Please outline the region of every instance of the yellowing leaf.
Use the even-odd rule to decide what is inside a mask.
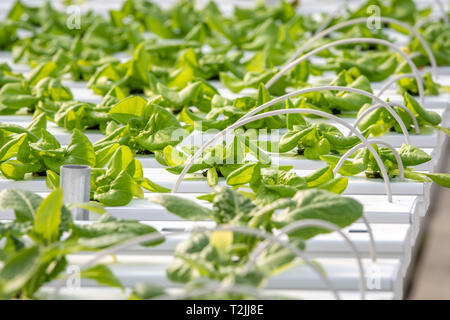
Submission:
[[[111,108],[109,115],[115,120],[125,125],[127,124],[130,119],[143,116],[145,106],[147,105],[147,100],[139,96],[132,96],[122,100]]]
[[[225,230],[221,231],[213,231],[210,236],[210,243],[220,252],[225,252],[230,248],[233,243],[233,232],[228,230]]]

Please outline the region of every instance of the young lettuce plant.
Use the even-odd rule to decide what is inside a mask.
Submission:
[[[133,197],[144,198],[142,187],[152,192],[168,192],[170,190],[154,183],[149,179],[144,177],[142,165],[134,156],[130,148],[120,145],[114,153],[108,163],[106,168],[102,168],[94,169],[92,175],[93,198],[107,206],[119,206],[128,204]]]
[[[88,102],[70,101],[59,102],[47,101],[44,103],[39,102],[36,107],[36,113],[43,113],[50,119],[60,127],[64,128],[69,131],[77,129],[82,131],[92,129],[97,129],[104,133],[106,132],[107,124],[112,120],[108,114],[110,107],[101,105],[97,105]]]
[[[73,99],[71,90],[62,84],[60,79],[53,77],[53,71],[57,66],[53,63],[48,63],[37,66],[26,79],[22,79],[8,71],[8,68],[4,68],[3,75],[3,83],[0,90],[0,109],[2,114],[13,114],[22,109],[26,108],[29,113],[32,113],[40,102],[45,104],[54,101],[67,101]]]
[[[212,5],[208,5],[205,9],[197,10],[192,2],[188,1],[180,1],[168,9],[159,7],[157,4],[142,0],[134,1],[126,0],[123,4],[120,10],[114,10],[113,12],[116,19],[121,19],[131,17],[138,23],[141,28],[154,34],[163,39],[168,38],[174,39],[175,38],[180,39],[188,36],[192,30],[196,28],[197,24],[202,21],[202,12],[208,12],[207,8]],[[171,21],[171,23],[166,22]]]
[[[362,205],[355,200],[337,195],[323,190],[315,189],[299,191],[291,198],[278,200],[268,205],[261,205],[254,202],[240,193],[228,188],[217,188],[212,201],[212,208],[205,207],[191,200],[171,195],[155,195],[151,197],[150,201],[160,204],[174,214],[184,219],[193,220],[213,220],[220,226],[237,227],[241,226],[253,228],[272,233],[290,223],[304,219],[319,219],[333,223],[343,228],[353,223],[362,216]],[[215,231],[207,233],[193,233],[189,238],[178,245],[174,255],[174,259],[166,271],[168,278],[175,282],[187,284],[202,278],[242,285],[263,286],[270,277],[286,270],[296,264],[296,256],[290,251],[278,244],[270,245],[257,259],[254,267],[250,269],[246,268],[251,252],[264,240],[256,237],[227,231]],[[305,242],[317,235],[330,231],[320,228],[311,227],[298,230],[289,234],[289,241],[302,251],[305,247]]]
[[[181,66],[182,68],[190,67],[194,75],[205,80],[214,79],[218,79],[221,72],[230,72],[234,74],[240,74],[244,72],[242,64],[240,62],[244,54],[241,51],[225,52],[219,49],[215,49],[211,52],[202,52],[201,55],[197,55],[193,49],[188,49],[181,57],[184,59],[178,58],[179,63],[184,60],[189,63]]]
[[[104,68],[109,65],[116,65],[121,62],[117,59],[109,55],[102,50],[97,48],[93,48],[84,42],[80,36],[78,36],[74,39],[70,38],[71,42],[62,48],[59,48],[51,59],[53,61],[61,68],[63,73],[69,73],[73,81],[89,81],[99,70]]]
[[[132,58],[128,61],[121,63],[114,61],[105,64],[100,68],[96,72],[89,80],[88,86],[93,89],[95,93],[104,96],[112,86],[117,86],[124,90],[134,94],[145,94],[152,97],[156,95],[162,95],[162,105],[177,112],[184,106],[190,106],[195,104],[198,108],[206,111],[210,108],[209,103],[210,97],[214,94],[218,93],[216,89],[201,78],[204,75],[198,71],[198,62],[193,48],[179,53],[178,59],[175,63],[175,66],[157,66],[150,53],[155,49],[149,46],[144,42],[141,42],[137,47]]]
[[[181,142],[187,134],[178,121],[169,111],[158,105],[152,100],[147,100],[139,96],[133,96],[122,100],[109,110],[108,114],[114,121],[109,124],[107,130],[108,135],[94,145],[97,150],[116,143],[130,147],[134,152],[139,154],[154,153],[158,151],[162,151],[166,146],[174,146]]]
[[[379,136],[391,131],[394,131],[400,133],[402,132],[400,127],[396,121],[388,111],[384,108],[379,108],[370,112],[359,122],[358,126],[359,130],[366,132],[368,131],[372,136]],[[406,91],[403,96],[404,98],[404,106],[411,110],[411,111],[416,118],[419,125],[422,129],[426,129],[426,127],[433,127],[442,131],[448,134],[450,133],[448,128],[440,126],[442,120],[439,114],[433,111],[422,108],[415,98],[408,93]],[[405,125],[408,130],[412,130],[414,126],[413,122],[409,114],[401,108],[393,107],[395,111],[399,114]],[[371,104],[367,104],[362,107],[358,114],[359,117]]]
[[[449,39],[450,35],[450,26],[445,24],[443,21],[433,21],[425,24],[421,31],[421,33],[427,43],[431,44],[431,49],[438,65],[441,66],[446,66],[450,65],[450,43]],[[428,56],[417,38],[414,38],[408,45],[409,50],[412,52],[420,52],[421,54],[413,59],[414,63],[419,66],[429,65],[430,63]]]
[[[97,129],[104,134],[108,135],[108,125],[112,119],[108,113],[112,107],[128,96],[128,92],[114,85],[103,98],[102,102],[97,105],[93,103],[77,101],[52,101],[46,100],[45,103],[39,102],[36,107],[36,113],[45,113],[45,115],[59,126],[71,131],[76,128],[80,130],[93,129]]]
[[[253,71],[249,71],[241,78],[236,77],[235,75],[224,72],[220,72],[220,79],[223,85],[231,91],[237,93],[247,88],[258,88],[260,83],[264,83],[271,79],[276,73],[276,70],[270,70],[260,73]]]
[[[419,96],[419,90],[415,78],[408,78],[410,77],[401,79],[397,82],[398,93],[399,91],[403,95],[405,92],[411,95],[415,96]],[[440,84],[434,82],[432,78],[431,74],[428,70],[422,78],[422,81],[424,89],[424,95],[432,95],[436,96],[439,95],[441,86]],[[400,64],[396,72],[398,74],[406,74],[411,73],[411,67],[406,61]]]
[[[132,43],[136,36],[133,30],[133,26],[127,27],[115,25],[113,19],[107,19],[91,11],[81,14],[79,18],[84,22],[80,24],[75,28],[71,28],[68,22],[72,21],[70,14],[62,11],[55,10],[49,2],[42,6],[38,7],[33,7],[25,5],[21,1],[17,1],[8,15],[8,19],[20,24],[32,32],[32,36],[16,41],[14,48],[16,61],[22,59],[27,61],[32,65],[46,60],[48,61],[54,58],[60,60],[66,60],[70,57],[73,61],[73,65],[78,64],[86,66],[89,59],[85,60],[84,58],[100,53],[104,52],[109,54],[126,49],[129,43]],[[83,53],[70,51],[74,38],[78,40],[84,47]]]
[[[296,107],[316,109],[335,114],[353,114],[358,111],[365,104],[371,102],[371,98],[353,92],[335,91],[324,91],[322,92],[313,92],[301,95],[297,100],[293,102]],[[362,75],[357,69],[353,68],[348,70],[343,70],[327,85],[332,86],[341,86],[354,88],[366,91],[369,93],[373,93],[370,83],[367,77]],[[305,84],[301,87],[310,86],[309,84]]]
[[[338,112],[352,111],[356,111],[360,109],[364,104],[370,102],[370,98],[357,93],[349,92],[345,92],[341,91],[336,93],[327,91],[323,93],[324,98],[330,108],[339,110]],[[366,76],[362,75],[355,77],[352,76],[351,73],[344,70],[338,74],[336,78],[328,85],[333,86],[346,86],[366,91],[373,94],[369,80]]]
[[[293,115],[289,114],[287,117],[288,125],[288,132],[282,136],[279,142],[278,149],[280,153],[288,152],[295,149],[299,155],[301,155],[308,159],[315,160],[319,160],[320,156],[332,153],[342,154],[360,142],[359,138],[355,136],[345,136],[333,125],[325,123],[311,123],[307,121],[300,115]],[[363,135],[367,136],[368,134],[363,131]]]
[[[62,189],[57,189],[45,198],[31,192],[19,189],[7,189],[0,192],[0,209],[14,211],[15,219],[9,222],[0,222],[0,260],[3,264],[0,268],[0,298],[5,299],[31,299],[38,298],[40,289],[63,274],[70,263],[69,256],[80,252],[101,250],[138,236],[157,232],[153,227],[131,220],[119,220],[106,214],[104,208],[96,204],[89,203],[64,205]],[[81,278],[93,280],[102,285],[125,289],[106,264],[98,264],[80,273]],[[73,221],[69,208],[75,206],[79,206],[99,214],[104,214],[99,220],[91,224],[79,225]],[[159,244],[156,241],[141,244],[147,246]]]
[[[20,27],[24,26],[14,21],[9,20],[5,20],[1,22],[0,23],[0,50],[11,50],[12,45],[18,40],[17,31]]]
[[[247,137],[236,133],[232,142],[228,144],[223,140],[223,143],[213,147],[208,148],[198,160],[190,169],[187,173],[194,173],[198,171],[202,171],[202,173],[207,179],[208,184],[211,186],[217,185],[219,177],[226,177],[242,170],[251,164],[261,163],[266,166],[269,166],[271,161],[267,154],[264,152]],[[158,160],[162,163],[170,166],[166,170],[175,174],[180,174],[185,166],[184,162],[187,158],[186,154],[168,146],[163,151],[163,158]],[[198,148],[197,146],[183,148],[184,151],[192,157]],[[257,161],[251,160],[248,158],[251,157]]]
[[[430,156],[422,150],[412,145],[403,144],[398,152],[403,164],[405,177],[414,180],[421,182],[434,182],[445,187],[450,188],[450,174],[442,173],[430,173],[414,171],[412,167],[425,163],[431,160]],[[366,147],[357,151],[352,160],[346,160],[339,171],[342,176],[353,176],[365,172],[366,177],[371,178],[380,178],[381,174],[378,165]],[[389,178],[391,178],[399,175],[399,171],[397,162],[393,153],[389,148],[374,146],[377,150],[388,172]],[[324,161],[332,168],[336,167],[340,157],[332,155],[324,155],[319,158]]]
[[[213,97],[218,94],[217,89],[205,81],[199,78],[195,78],[193,82],[186,83],[188,84],[180,90],[175,88],[169,87],[159,82],[156,86],[156,90],[152,90],[153,95],[159,95],[162,97],[160,104],[171,111],[176,114],[185,109],[195,107],[198,112],[207,113],[211,110],[211,101]]]
[[[142,43],[135,50],[133,57],[128,61],[121,63],[118,61],[113,61],[106,63],[100,68],[97,69],[94,75],[89,79],[88,86],[96,93],[104,96],[109,89],[113,86],[116,85],[123,88],[127,88],[131,93],[142,93],[149,88],[150,82],[150,63],[148,55]]]
[[[300,190],[315,188],[326,190],[338,194],[342,193],[346,188],[349,180],[345,177],[339,177],[335,178],[331,167],[327,166],[320,168],[305,176],[299,176],[291,171],[294,166],[283,166],[264,168],[257,164],[253,166],[248,165],[240,170],[233,171],[227,178],[227,184],[236,187],[245,187],[246,182],[253,193],[247,193],[247,196],[253,199],[257,203],[269,205],[272,202],[281,198],[291,198]]]
[[[252,109],[257,107],[271,100],[271,96],[262,83],[260,83],[256,97],[246,96],[237,98],[233,100],[225,98],[219,95],[214,95],[211,101],[211,110],[204,116],[199,115],[185,107],[178,116],[179,120],[192,126],[197,122],[201,124],[201,130],[215,129],[222,130],[235,122]],[[244,126],[247,129],[280,129],[286,126],[285,115],[278,115],[262,119],[249,123]],[[281,102],[268,108],[267,111],[279,109],[284,106]]]
[[[5,84],[0,91],[0,103],[3,114],[13,114],[22,109],[27,108],[31,112],[34,110],[35,106],[38,101],[38,98],[32,94],[32,90],[27,82],[25,80],[21,82],[14,82]]]
[[[245,115],[246,112],[239,108],[245,106],[249,101],[243,98],[238,98],[232,101],[215,94],[211,101],[211,109],[204,116],[192,110],[192,108],[184,107],[178,115],[178,120],[187,124],[191,129],[200,129],[204,131],[211,129],[223,130],[235,122],[241,117]],[[201,128],[195,125],[197,124],[201,124]]]
[[[224,144],[206,150],[201,159],[192,166],[188,173],[202,172],[210,186],[217,185],[220,177],[224,177],[227,185],[237,188],[244,188],[247,195],[258,202],[270,203],[280,198],[291,198],[297,191],[309,188],[318,188],[341,194],[347,187],[348,179],[344,177],[335,178],[331,167],[327,166],[319,169],[306,176],[302,177],[292,172],[293,166],[279,166],[271,165],[271,161],[267,154],[263,151],[246,136],[236,135],[232,143],[228,145]],[[164,152],[166,164],[173,165],[165,170],[179,175],[183,169],[187,154],[166,146]],[[183,150],[194,155],[196,148],[183,148]],[[209,194],[201,197],[205,199],[211,199]],[[249,187],[251,192],[247,191]]]
[[[351,49],[343,50],[339,56],[328,58],[324,65],[319,65],[315,64],[314,67],[323,71],[333,71],[340,73],[347,70],[347,71],[352,70],[352,72],[357,72],[367,78],[369,82],[373,82],[382,81],[394,74],[398,65],[398,59],[396,54],[390,51],[374,52],[361,52]]]
[[[269,59],[273,59],[272,52],[277,52],[277,48],[266,47],[264,51],[255,53],[253,57],[248,60],[236,65],[228,72],[224,71],[220,72],[220,79],[223,85],[233,92],[238,93],[247,88],[252,88],[257,89],[261,83],[265,83],[273,77],[278,72],[278,68],[273,68],[273,62]],[[304,61],[285,74],[273,85],[268,89],[270,93],[279,96],[286,93],[287,88],[293,87],[293,88],[305,86],[310,74],[317,73],[308,61]],[[280,64],[288,58],[283,56],[283,58],[278,58]]]
[[[75,129],[72,135],[70,143],[66,148],[62,147],[55,137],[46,130],[46,122],[45,115],[40,115],[26,128],[16,125],[7,124],[0,126],[1,138],[3,147],[0,150],[0,171],[8,179],[20,180],[24,179],[26,174],[38,175],[46,175],[47,170],[58,172],[61,165],[76,164],[95,166],[95,155],[93,146],[88,139],[82,132]]]
[[[24,80],[24,78],[22,74],[13,72],[12,69],[8,63],[0,63],[0,88],[9,83],[15,83],[20,82]]]

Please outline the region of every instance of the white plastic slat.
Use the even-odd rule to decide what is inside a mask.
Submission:
[[[72,300],[120,300],[127,299],[132,290],[129,288],[124,291],[118,288],[94,287],[83,287],[75,288],[63,287],[58,295],[57,299]],[[312,300],[334,300],[334,298],[330,292],[323,290],[264,290],[265,297],[270,297],[277,298],[284,297],[293,299]],[[366,300],[393,300],[393,292],[383,291],[366,292]],[[54,288],[48,285],[40,289],[36,296],[42,299],[47,298],[53,298]],[[360,293],[357,291],[344,291],[339,293],[343,300],[360,300]],[[177,295],[182,294],[182,290],[180,289],[173,288],[167,290],[169,294]]]
[[[391,258],[400,259],[404,262],[403,267],[408,267],[413,245],[411,231],[411,226],[408,224],[374,224],[372,228],[374,236],[377,258]],[[346,242],[342,238],[338,233],[328,233],[319,235],[307,241],[305,251],[309,257],[313,258],[330,257],[352,257],[353,253]],[[163,244],[152,247],[132,246],[118,253],[122,254],[173,254],[178,244],[184,241],[188,238],[187,234],[167,237]],[[351,226],[341,230],[352,240],[360,254],[365,257],[369,257],[370,251],[369,236],[365,225],[361,223],[356,223]],[[204,227],[212,227],[216,224],[212,222],[168,221],[145,222],[154,227],[159,231],[166,234],[171,232],[189,230],[195,226]]]
[[[311,160],[299,155],[294,152],[291,152],[283,154],[267,153],[271,158],[272,164],[276,164],[282,166],[293,166],[294,169],[311,170],[315,170],[323,167],[327,164],[320,160]],[[436,149],[428,148],[421,149],[433,158],[429,162],[424,163],[417,166],[413,166],[414,169],[420,171],[425,171],[434,172],[438,163],[439,159],[438,154],[435,150]],[[137,155],[136,157],[140,162],[144,168],[165,168],[167,167],[159,163],[156,159],[154,155]]]
[[[413,240],[411,236],[411,226],[407,224],[398,224],[394,225],[384,224],[376,224],[372,226],[375,242],[375,246],[378,259],[382,258],[397,259],[402,260],[401,271],[405,274],[410,261],[413,244]],[[319,235],[307,241],[305,253],[311,258],[338,257],[345,257],[349,258],[353,257],[353,253],[346,242],[336,233],[328,233]],[[163,254],[172,255],[179,244],[188,238],[187,234],[167,237],[163,243],[157,246],[151,247],[144,247],[137,245],[122,250],[117,254],[130,254],[159,255]],[[369,238],[365,224],[357,223],[342,230],[354,243],[359,253],[364,257],[368,257],[370,252]],[[211,222],[173,221],[160,221],[158,222],[145,222],[151,225],[164,234],[179,231],[190,230],[195,226],[212,228],[215,224]]]
[[[420,228],[420,218],[424,216],[426,212],[425,202],[422,197],[412,196],[394,196],[392,204],[387,201],[385,196],[367,195],[350,195],[364,205],[364,215],[370,224],[389,224],[393,225],[398,224],[411,224],[411,236],[414,240]],[[129,205],[122,207],[107,207],[106,210],[113,216],[123,219],[134,219],[142,221],[150,221],[153,223],[160,221],[177,221],[188,222],[169,212],[165,208],[146,199],[134,199]],[[189,194],[185,193],[178,196],[195,201],[207,207],[211,207],[211,204],[205,201],[201,201],[196,198],[201,194]],[[13,217],[12,212],[0,212],[0,217],[9,218]],[[94,220],[98,219],[97,214],[91,214],[90,219]]]
[[[384,182],[380,179],[367,179],[361,176],[349,177],[349,184],[344,194],[352,194],[367,195],[376,194],[378,195],[385,194],[385,189]],[[391,180],[392,188],[393,195],[428,195],[430,185],[425,183],[414,182],[410,180],[400,181],[397,177]],[[29,190],[35,192],[46,192],[48,190],[45,184],[45,178],[41,177],[29,177],[21,181],[12,181],[0,176],[0,189],[11,188],[20,188]],[[186,178],[181,185],[179,189],[179,193],[206,193],[214,191],[206,182],[206,179],[200,174],[193,174]],[[161,185],[167,188],[171,188],[175,183],[178,176],[159,168],[153,169],[146,168],[144,171],[144,176]],[[313,171],[301,170],[294,170],[298,175],[303,176],[311,173]],[[219,185],[225,185],[224,179],[220,178]]]
[[[374,224],[372,228],[374,236],[377,255],[378,258],[393,258],[404,259],[404,254],[410,252],[412,246],[411,227],[409,224]],[[324,257],[352,257],[353,253],[346,242],[342,238],[338,233],[328,233],[319,235],[307,241],[305,251],[311,258]],[[179,244],[189,238],[188,234],[167,236],[164,242],[156,246],[148,247],[136,245],[120,250],[117,254],[128,255],[163,255],[172,255]],[[168,235],[173,232],[189,231],[196,227],[213,228],[216,224],[211,221],[143,221],[142,223],[148,224],[163,234]],[[369,238],[365,224],[361,223],[356,223],[342,230],[354,243],[359,253],[368,258],[370,251]],[[77,221],[78,224],[86,225],[93,223],[86,221]],[[285,240],[285,237],[280,238]]]
[[[125,286],[131,286],[144,281],[167,288],[176,287],[181,285],[169,281],[166,276],[166,268],[174,257],[167,255],[118,255],[113,258],[105,258],[100,262],[107,263],[117,262],[110,265],[111,270]],[[403,277],[401,265],[401,261],[397,259],[378,259],[376,263],[363,258],[363,266],[372,270],[371,277],[376,273],[376,278],[368,278],[371,283],[374,279],[379,286],[367,288],[370,291],[394,291],[394,298],[401,298],[403,286]],[[315,272],[305,265],[299,265],[291,268],[280,274],[276,275],[269,279],[267,286],[268,289],[314,290],[326,290],[325,286]],[[354,258],[319,258],[314,260],[322,267],[337,290],[358,290],[358,284],[359,272]],[[81,254],[68,257],[69,265],[81,265],[93,256],[90,254]],[[81,279],[82,286],[95,286],[95,282]]]
[[[423,202],[420,197],[414,196],[393,196],[393,203],[389,203],[384,195],[350,195],[349,197],[353,198],[363,204],[364,210],[364,214],[370,224],[414,224],[418,216],[423,216],[425,212]],[[107,212],[113,216],[120,219],[132,219],[142,221],[150,221],[154,222],[163,221],[186,221],[178,216],[169,212],[164,207],[149,201],[149,197],[154,196],[159,194],[147,194],[144,199],[133,199],[127,206],[110,207],[106,207]],[[196,199],[202,194],[196,193],[181,193],[176,195],[196,202],[207,207],[213,206],[209,202]],[[14,213],[10,210],[0,210],[0,220],[9,220],[14,219]],[[96,220],[100,217],[93,212],[90,216],[90,220]],[[44,197],[49,193],[38,193]]]
[[[296,169],[315,170],[323,167],[327,164],[320,160],[313,160],[307,159],[303,156],[300,156],[294,153],[283,154],[279,155],[269,153],[273,164],[277,164],[283,166],[292,166]],[[141,156],[141,155],[136,157],[141,163],[144,168],[164,168],[166,167],[156,161],[155,157],[152,155],[147,155]],[[433,172],[436,166],[436,157],[433,157],[430,161],[414,167],[416,170]],[[434,149],[428,148],[424,148],[423,151],[432,156],[434,156]]]
[[[445,134],[438,130],[429,127],[422,130],[420,135],[410,133],[411,143],[414,145],[421,148],[436,148],[438,153],[445,135]],[[48,122],[47,129],[63,145],[70,143],[71,133],[51,122]],[[183,141],[180,145],[184,145],[199,144],[206,141],[214,136],[212,133],[195,131]],[[405,141],[404,137],[401,133],[390,132],[385,135],[380,137],[379,138],[396,147],[400,147]],[[10,117],[8,116],[0,116],[0,122],[5,123],[10,123],[25,126],[29,124],[30,116],[20,115]],[[86,135],[92,143],[94,143],[106,137],[97,130],[85,130]],[[261,140],[274,141],[278,141],[280,138],[286,131],[285,129],[281,129],[278,136],[274,135],[268,136],[263,134],[259,135]],[[343,126],[339,124],[334,124],[341,132],[346,133],[348,130]],[[318,120],[312,120],[313,123]]]
[[[283,166],[293,166],[294,169],[315,170],[323,167],[327,164],[320,160],[310,160],[293,152],[279,155],[278,154],[268,153],[271,158],[273,164],[277,164]],[[439,159],[434,149],[428,148],[423,148],[422,150],[433,158],[429,162],[424,163],[417,166],[413,166],[414,169],[420,171],[427,171],[434,172],[436,168]],[[141,163],[144,168],[164,168],[166,167],[156,161],[155,157],[152,155],[147,155],[141,156],[141,155],[136,157]]]
[[[370,180],[363,177],[355,176],[349,178],[349,184],[344,194],[385,194],[384,183],[380,180],[376,179]],[[47,188],[45,185],[45,178],[39,177],[27,178],[21,181],[12,181],[0,176],[0,189],[11,188],[21,188],[36,192],[46,192]],[[424,195],[429,188],[428,184],[417,183],[408,180],[403,182],[395,178],[392,181],[393,194],[400,195]],[[184,180],[178,192],[185,193],[199,192],[202,193],[212,192],[213,189],[206,184],[206,180],[200,174],[191,175]],[[157,168],[158,169],[144,169],[144,176],[159,184],[169,188],[173,186],[178,176]],[[302,176],[312,172],[303,170],[293,170]],[[219,185],[225,185],[225,181],[219,178]]]

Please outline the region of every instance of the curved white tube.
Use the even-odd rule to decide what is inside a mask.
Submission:
[[[413,59],[417,58],[422,54],[419,52],[411,52],[409,55],[410,58]]]
[[[348,26],[354,25],[362,23],[367,23],[367,17],[362,17],[342,22],[331,27],[321,32],[316,34],[303,44],[296,52],[286,63],[285,65],[289,64],[296,59],[309,47],[316,41],[333,32]],[[385,17],[377,17],[380,21],[397,25],[408,30],[415,36],[416,36],[424,48],[428,56],[432,68],[433,78],[438,79],[438,73],[437,64],[433,53],[431,49],[428,44],[419,32],[417,28],[411,26],[399,20],[391,18]]]
[[[288,64],[286,65],[265,84],[266,88],[268,88],[279,79],[288,71],[298,64],[312,56],[320,52],[329,48],[344,44],[365,43],[372,43],[377,44],[384,45],[398,52],[407,62],[410,66],[412,71],[415,76],[418,86],[419,94],[422,104],[424,104],[424,92],[422,79],[419,72],[417,68],[410,58],[397,46],[387,41],[379,39],[373,38],[351,38],[349,39],[345,39],[332,42],[315,49],[309,52]]]
[[[348,8],[348,0],[344,0],[345,4],[339,6],[333,11],[329,14],[316,31],[315,34],[315,35],[319,33],[325,29],[329,24],[337,15],[343,8]],[[294,57],[293,59],[295,59]]]
[[[438,6],[441,11],[443,19],[445,24],[448,25],[449,23],[448,17],[447,14],[447,10],[446,10],[444,5],[443,4],[440,0],[435,0],[435,2],[436,2]]]
[[[171,192],[176,193],[184,177],[196,160],[205,150],[209,145],[213,143],[219,138],[225,136],[237,128],[253,121],[276,115],[302,113],[319,115],[339,122],[353,132],[367,147],[374,157],[382,173],[389,202],[392,202],[392,195],[390,182],[387,173],[386,169],[381,159],[378,154],[372,146],[362,134],[354,127],[345,121],[337,117],[322,111],[311,109],[304,109],[300,108],[298,109],[281,109],[260,114],[235,122],[234,124],[223,130],[209,140],[200,147],[193,156],[188,159],[185,166],[179,176]]]
[[[389,87],[398,81],[404,78],[415,78],[415,75],[409,73],[407,74],[403,74],[397,75],[386,82],[376,95],[376,96],[380,97]]]
[[[403,105],[399,103],[390,102],[386,102],[391,106],[392,106],[400,108],[409,114],[414,124],[416,134],[420,134],[420,128],[416,118],[410,109]],[[362,120],[366,116],[372,111],[376,109],[383,107],[379,104],[374,104],[376,105],[373,105],[367,109],[357,118],[353,124],[354,127],[357,127],[358,125]],[[350,131],[348,135],[352,135]]]
[[[287,99],[295,96],[312,92],[325,91],[334,90],[339,91],[343,91],[355,93],[363,95],[372,99],[383,105],[399,124],[405,137],[406,144],[411,144],[409,134],[407,129],[405,125],[400,117],[392,108],[389,104],[373,94],[366,91],[360,89],[342,86],[320,86],[316,87],[306,88],[294,91],[273,99],[265,103],[250,111],[243,116],[237,121],[241,121],[260,112],[261,111],[275,104],[283,101]]]
[[[375,144],[380,144],[385,146],[390,149],[393,153],[399,168],[399,175],[401,180],[404,180],[404,172],[403,163],[396,149],[390,144],[382,140],[374,139],[370,139],[372,140],[366,140],[370,143]],[[334,176],[336,176],[338,172],[344,163],[355,151],[364,147],[365,147],[365,144],[361,143],[357,145],[348,150],[340,159],[335,167],[333,171]]]
[[[221,226],[223,227],[205,228],[197,228],[190,230],[169,233],[164,235],[159,233],[155,234],[151,234],[135,237],[127,241],[123,242],[101,251],[95,254],[91,259],[80,266],[80,272],[94,266],[97,263],[103,258],[116,252],[127,248],[130,246],[145,242],[164,240],[167,237],[174,236],[196,232],[229,231],[253,236],[265,239],[270,239],[285,248],[289,250],[304,261],[310,268],[318,274],[319,278],[323,281],[326,286],[332,293],[336,299],[340,300],[340,296],[334,286],[323,272],[300,250],[289,242],[280,241],[273,234],[257,229],[245,227],[241,227]],[[62,277],[55,287],[52,298],[54,299],[59,293],[70,274],[68,274]]]
[[[358,266],[359,272],[359,289],[362,300],[365,300],[364,269],[362,262],[362,259],[355,244],[353,242],[340,228],[340,227],[332,223],[323,220],[317,219],[304,219],[306,220],[297,221],[290,224],[281,229],[279,234],[275,237],[279,238],[292,232],[302,228],[311,227],[321,227],[333,231],[337,232],[344,240],[349,246],[355,257]],[[272,241],[268,240],[263,241],[265,242],[260,243],[258,247],[252,252],[249,258],[249,261],[246,266],[246,270],[250,270],[255,264],[257,259],[268,246],[272,244]],[[375,244],[371,242],[370,243],[371,256],[376,259]]]

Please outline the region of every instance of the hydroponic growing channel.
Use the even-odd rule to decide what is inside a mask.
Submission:
[[[449,15],[440,1],[285,1],[231,1],[63,0],[59,1],[11,0],[0,2],[0,297],[4,299],[238,299],[267,298],[324,299],[402,299],[420,231],[427,216],[435,184],[450,188],[450,174],[439,170],[446,159],[445,141],[450,133],[450,36]]]

